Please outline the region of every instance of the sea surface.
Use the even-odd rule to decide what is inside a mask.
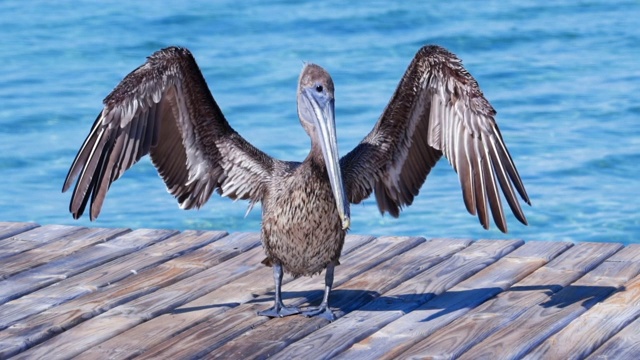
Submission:
[[[444,158],[434,169],[412,206],[405,208],[400,217],[380,216],[374,198],[352,207],[352,233],[436,237],[623,242],[640,244],[640,1],[415,1],[158,1],[37,1],[0,0],[0,221],[33,221],[42,224],[69,224],[100,227],[215,229],[231,231],[260,231],[260,210],[257,206],[245,219],[247,202],[234,202],[215,194],[201,210],[182,211],[146,157],[112,185],[98,221],[73,220],[68,211],[69,193],[61,193],[62,184],[71,163],[102,106],[102,99],[130,72],[155,51],[173,44],[191,49],[215,97],[231,125],[250,142],[277,159],[301,161],[308,153],[310,142],[297,120],[295,90],[304,60],[319,64],[331,72],[336,86],[336,118],[341,155],[347,153],[371,130],[416,51],[425,44],[440,44],[459,56],[498,112],[497,121],[533,203],[524,209],[530,225],[525,226],[509,215],[509,234],[503,234],[493,225],[488,232],[465,210],[457,176]]]

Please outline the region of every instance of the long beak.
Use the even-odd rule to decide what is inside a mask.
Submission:
[[[350,212],[349,203],[344,190],[343,182],[340,168],[335,123],[334,100],[322,101],[316,98],[315,93],[310,89],[304,89],[303,93],[311,105],[313,112],[313,118],[320,137],[320,142],[324,158],[337,208],[342,224],[344,230],[348,229],[350,225]]]

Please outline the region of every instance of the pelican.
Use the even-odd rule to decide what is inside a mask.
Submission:
[[[464,202],[469,213],[478,217],[483,227],[489,229],[489,211],[498,228],[505,233],[507,228],[499,188],[516,218],[526,226],[527,222],[515,192],[530,206],[530,201],[514,163],[506,147],[494,118],[496,113],[481,91],[475,79],[466,71],[457,57],[442,47],[432,45],[422,47],[409,65],[389,103],[369,134],[350,153],[338,158],[334,110],[334,84],[328,72],[318,65],[306,63],[300,75],[297,90],[297,110],[300,123],[311,139],[311,151],[302,162],[284,161],[273,158],[250,144],[230,126],[215,100],[192,54],[187,48],[169,47],[153,53],[145,63],[127,75],[103,101],[104,105],[71,166],[63,186],[63,193],[75,182],[69,210],[77,220],[90,204],[90,220],[97,219],[110,185],[147,153],[168,188],[183,209],[201,208],[215,190],[227,198],[249,200],[249,210],[259,201],[262,205],[261,241],[266,255],[263,264],[273,267],[275,287],[273,307],[257,313],[264,316],[279,317],[298,314],[336,319],[328,303],[334,274],[350,222],[350,204],[360,203],[374,192],[380,212],[398,217],[402,207],[410,205],[432,169],[443,154],[458,174]],[[317,275],[326,269],[323,300],[319,306],[304,309],[283,304],[281,286],[284,271],[295,277]]]

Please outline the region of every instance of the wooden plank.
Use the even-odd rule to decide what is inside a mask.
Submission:
[[[390,339],[385,331],[373,332],[369,338],[362,340],[369,334],[368,327],[375,331],[382,329],[393,321],[400,322],[403,315],[413,310],[498,260],[522,244],[522,241],[494,241],[480,240],[456,254],[449,259],[422,274],[411,279],[389,292],[383,297],[366,306],[362,309],[346,316],[336,323],[344,322],[344,327],[355,329],[363,334],[357,334],[355,340],[372,345],[366,349],[359,345],[354,346],[361,351],[354,351],[353,347],[340,357],[345,358],[370,358],[380,350],[386,351],[387,347],[392,347],[399,339]],[[389,316],[390,312],[381,310],[387,308],[393,309],[393,316]]]
[[[520,358],[547,338],[564,327],[595,304],[608,296],[630,279],[640,273],[640,263],[632,261],[624,261],[625,256],[629,249],[625,248],[605,261],[600,265],[575,282],[552,295],[548,301],[537,306],[530,308],[519,317],[508,325],[497,331],[462,355],[460,359],[492,359],[497,357]]]
[[[254,249],[194,275],[123,304],[109,310],[82,323],[50,339],[45,343],[30,349],[16,357],[27,359],[49,357],[58,357],[65,358],[72,357],[97,345],[118,334],[139,324],[162,314],[171,312],[175,308],[218,288],[242,276],[261,265],[260,261],[265,257],[259,248]],[[260,234],[255,234],[256,240]]]
[[[524,358],[530,359],[548,358],[565,359],[583,359],[619,331],[640,316],[640,276],[637,276],[615,294],[594,306],[557,333],[548,338]],[[625,260],[612,258],[618,261],[631,261],[640,264],[640,245],[636,244],[628,247],[617,255],[627,255]]]
[[[613,336],[606,342],[592,353],[587,359],[589,360],[632,359],[640,359],[640,319],[637,319]]]
[[[35,223],[11,222],[0,222],[0,240],[10,237],[29,230],[38,227],[39,225]]]
[[[486,300],[494,296],[537,269],[571,245],[567,243],[558,243],[542,246],[538,243],[532,242],[523,245],[512,252],[497,254],[493,256],[478,254],[478,262],[488,258],[494,258],[491,262],[481,267],[476,265],[475,269],[459,282],[452,284],[419,306],[415,306],[405,309],[405,315],[388,324],[368,337],[363,339],[342,354],[337,358],[395,358],[412,346],[420,346],[422,340],[463,315],[471,309]],[[539,255],[533,257],[534,252]]]
[[[114,237],[130,231],[129,229],[124,229],[94,228],[84,232],[80,233],[75,236],[69,237],[65,237],[56,241],[49,242],[39,247],[16,254],[2,259],[2,266],[0,269],[0,279],[6,278],[23,271],[33,268],[51,261],[71,254],[75,252],[98,243],[106,241]]]
[[[143,279],[145,275],[140,274],[146,269],[166,261],[172,258],[192,251],[219,239],[227,233],[223,232],[209,232],[187,231],[150,246],[138,252],[129,254],[106,264],[104,264],[72,277],[62,280],[53,287],[46,287],[4,304],[0,306],[0,330],[13,324],[20,320],[71,300],[79,298],[93,292],[100,290],[102,295],[97,296],[107,296],[104,288],[108,286],[112,288],[120,281],[129,276],[138,275],[137,280]],[[215,254],[217,245],[205,249],[206,254]],[[127,286],[128,289],[136,289],[131,281]],[[73,305],[74,309],[79,308],[81,304],[77,302]],[[110,300],[118,297],[110,295]],[[228,246],[238,246],[235,243]],[[26,327],[23,323],[22,328]],[[83,301],[87,301],[86,297]]]
[[[267,308],[272,305],[273,298],[271,294],[264,294],[264,288],[261,295],[252,300],[248,307],[243,304],[225,313],[210,319],[174,337],[142,354],[141,358],[156,358],[160,356],[170,358],[190,358],[204,356],[208,352],[224,344],[249,329],[274,320],[256,315],[256,310]],[[342,264],[335,274],[334,286],[339,287],[350,279],[367,271],[378,264],[413,248],[426,240],[418,238],[380,237],[376,239],[363,248],[359,249],[345,257],[341,260]],[[287,299],[287,304],[299,306],[307,302],[319,301],[322,296],[322,281],[310,278],[299,278],[286,285],[285,290],[288,296],[295,296]],[[220,332],[216,327],[223,322],[231,329]],[[295,321],[299,316],[283,319],[289,321]],[[235,316],[233,323],[229,322],[228,316]],[[311,320],[304,318],[307,322]]]
[[[370,305],[372,301],[404,282],[442,262],[468,246],[471,242],[467,240],[436,239],[422,244],[388,260],[337,287],[332,295],[332,306],[340,309],[337,313],[339,319],[330,324],[323,318],[311,318],[295,317],[287,319],[276,319],[246,332],[210,353],[207,358],[261,358],[270,357],[282,350],[290,350],[298,344],[313,351],[302,350],[305,358],[314,358],[333,355],[322,347],[331,344],[328,348],[332,350],[339,348],[341,344],[353,338],[355,333],[366,329],[372,330],[369,323],[359,323],[355,326],[340,316],[345,313],[349,316],[353,312],[359,312],[362,307]],[[392,309],[376,308],[372,312],[392,314],[397,312]],[[289,354],[284,357],[297,358],[300,354]]]
[[[93,293],[73,300],[30,318],[0,333],[0,358],[4,355],[12,355],[44,341],[67,329],[71,329],[81,323],[108,310],[163,288],[220,263],[257,246],[259,242],[257,234],[249,233],[239,233],[230,235],[182,256],[176,257],[155,267],[140,271],[134,276],[130,276],[119,282],[99,289]],[[178,254],[167,247],[151,249],[149,253],[139,253],[138,263],[153,252],[160,253],[166,252],[170,257]],[[94,281],[101,281],[99,274],[103,273],[108,276],[110,269],[96,269],[95,273],[96,277]],[[118,268],[127,271],[126,265],[136,265],[136,263],[126,261],[121,263],[113,263]],[[220,233],[204,232],[204,237],[216,236]]]
[[[272,305],[272,272],[258,263],[264,257],[256,236],[249,242],[249,253],[226,247],[231,260],[214,262],[204,249],[218,242],[206,244],[205,235],[189,232],[112,257],[111,251],[101,250],[107,260],[92,249],[119,243],[121,236],[98,245],[97,233],[119,229],[88,229],[80,227],[53,227],[50,232],[17,223],[0,223],[0,257],[5,256],[0,269],[0,291],[0,359],[15,355],[17,359],[72,357],[84,358],[177,357],[238,358],[291,357],[386,358],[396,357],[473,358],[513,357],[541,358],[607,358],[640,358],[640,245],[632,245],[611,255],[622,245],[580,243],[543,265],[569,245],[561,243],[530,243],[495,258],[490,266],[491,251],[465,257],[466,268],[453,265],[465,250],[456,252],[450,259],[433,257],[433,249],[427,243],[399,241],[361,247],[366,241],[350,243],[354,251],[343,257],[343,265],[337,268],[332,303],[340,318],[332,324],[321,318],[290,317],[283,319],[267,319],[254,313]],[[285,278],[284,294],[286,303],[301,306],[320,302],[323,276],[299,279]],[[395,353],[376,342],[376,338],[411,337],[420,332],[421,340],[406,352]],[[6,284],[16,287],[15,279],[36,284],[33,288],[2,304]],[[411,324],[408,329],[394,326],[424,308],[430,311],[421,315],[425,323]],[[3,224],[14,230],[3,239]],[[462,282],[453,280],[465,272],[469,275]],[[377,347],[383,354],[370,351]]]
[[[46,226],[36,227],[30,230],[16,234],[7,238],[0,240],[0,260],[28,250],[36,248],[45,244],[51,241],[59,240],[63,238],[76,235],[79,233],[89,231],[87,228],[81,227],[61,225],[44,225]]]
[[[140,249],[161,240],[175,233],[176,231],[140,229],[115,238],[107,242],[99,244],[54,261],[18,274],[0,282],[0,305],[4,303],[79,273]],[[80,232],[75,231],[75,235],[80,235]],[[35,231],[46,227],[42,227],[31,231]]]
[[[523,313],[529,308],[540,304],[548,300],[551,295],[582,276],[589,270],[597,266],[620,247],[610,244],[604,246],[610,250],[605,252],[602,244],[586,243],[579,243],[565,251],[546,265],[540,268],[511,287],[506,291],[491,299],[472,310],[462,318],[458,319],[421,341],[419,355],[424,357],[445,358],[455,358],[499,329],[505,326]],[[537,252],[556,244],[544,242],[533,242],[531,249],[540,248]]]
[[[218,321],[212,329],[219,330],[230,327],[232,329],[240,318],[249,317],[253,319],[266,319],[256,315],[255,310],[246,312],[233,313],[239,304],[251,302],[262,293],[273,290],[272,270],[259,264],[264,251],[260,248],[254,261],[247,259],[244,266],[256,266],[256,271],[247,271],[245,276],[237,279],[201,297],[183,305],[174,310],[138,325],[78,355],[77,359],[111,358],[111,357],[128,358],[135,356],[154,346],[165,342],[176,335],[220,314],[226,313],[220,316]],[[342,262],[348,261],[351,252],[372,240],[371,236],[348,235],[343,252]],[[291,281],[291,277],[286,276],[282,284],[286,284]],[[342,267],[347,265],[340,265],[341,271],[349,270]],[[289,293],[285,286],[285,296]],[[130,339],[137,339],[133,343]]]
[[[268,319],[254,316],[256,311],[271,306],[272,297],[256,297],[249,306],[242,305],[223,315],[239,315],[230,322],[223,317],[213,318],[206,323],[199,325],[182,334],[180,338],[173,339],[168,342],[158,346],[142,355],[147,358],[152,358],[161,354],[171,357],[194,357],[203,356],[208,351],[212,351],[250,329],[256,328],[265,323],[269,327],[271,322],[275,325],[283,321],[290,321],[295,318],[283,319]],[[367,271],[370,265],[364,266],[355,259],[378,258],[379,263],[406,250],[400,249],[393,251],[381,247],[395,244],[383,245],[391,239],[385,238],[378,238],[370,245],[363,249],[361,253],[355,252],[353,258],[345,258],[343,264],[344,268],[337,272],[334,286],[339,287],[349,279]],[[307,278],[295,280],[288,288],[288,292],[292,289],[292,285],[298,285],[293,288],[296,292],[296,298],[289,300],[290,304],[298,306],[310,300],[311,295],[307,295],[311,289],[316,289],[314,297],[320,298],[322,293],[319,288],[319,281],[313,281]],[[227,320],[225,328],[217,330],[214,325]],[[296,337],[295,332],[286,336]],[[238,314],[243,312],[244,316]],[[416,245],[412,244],[411,248]]]

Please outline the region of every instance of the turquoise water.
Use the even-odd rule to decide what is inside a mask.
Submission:
[[[259,231],[260,209],[243,218],[247,204],[214,196],[200,211],[181,211],[146,158],[112,186],[98,222],[74,221],[67,210],[69,195],[60,192],[66,172],[109,91],[156,49],[175,44],[192,50],[217,100],[233,127],[252,143],[278,159],[302,160],[308,152],[309,140],[296,119],[295,86],[304,60],[319,63],[332,73],[336,86],[336,111],[340,152],[347,153],[372,128],[415,52],[424,44],[439,44],[456,53],[479,82],[487,98],[498,111],[497,120],[534,205],[525,209],[530,224],[527,228],[509,216],[509,234],[503,235],[494,226],[487,232],[465,211],[457,178],[446,161],[439,162],[414,203],[397,219],[380,216],[373,198],[352,207],[352,233],[380,235],[418,235],[430,237],[511,238],[548,240],[640,242],[640,97],[640,1],[557,1],[546,4],[536,1],[445,2],[417,5],[410,2],[276,1],[166,1],[152,6],[145,2],[121,1],[33,1],[3,0],[0,7],[0,221],[27,221],[109,227],[149,227]]]

